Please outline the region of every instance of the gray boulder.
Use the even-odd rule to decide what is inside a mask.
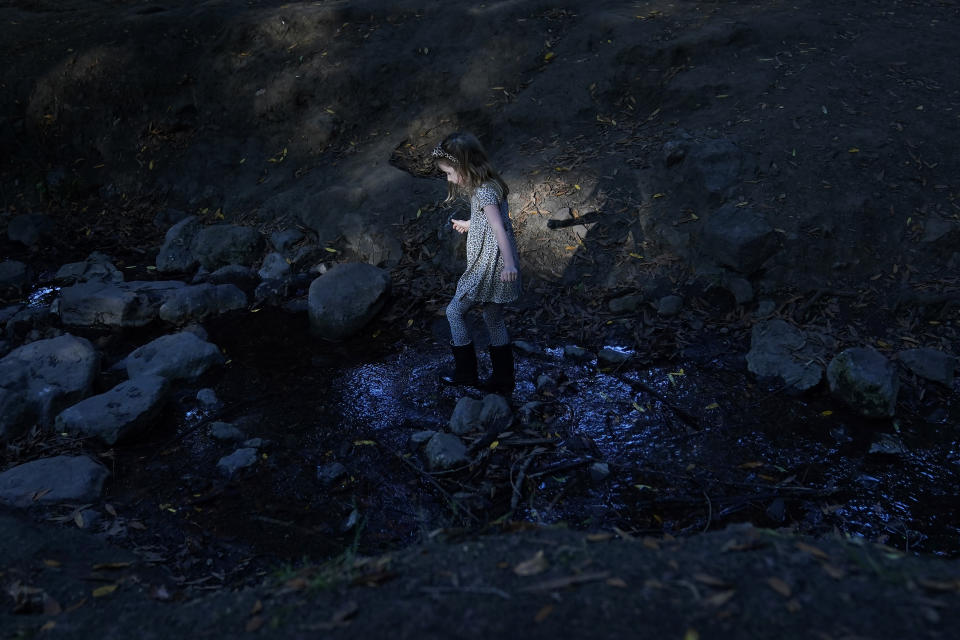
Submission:
[[[639,295],[627,295],[611,299],[608,304],[610,311],[616,314],[631,313],[637,311],[643,302],[643,297]]]
[[[196,216],[190,216],[181,220],[168,229],[164,243],[158,253],[156,260],[157,270],[163,273],[190,271],[197,266],[198,261],[191,249],[193,243],[202,226]]]
[[[30,274],[29,269],[26,264],[18,261],[10,260],[6,260],[0,263],[0,296],[6,296],[21,295],[29,288],[30,278]]]
[[[8,225],[7,232],[8,237],[11,241],[19,243],[28,247],[33,247],[37,245],[43,240],[50,238],[53,234],[55,225],[53,220],[50,216],[43,214],[21,214],[11,219]]]
[[[215,285],[211,284],[203,284],[184,287],[171,293],[160,307],[158,313],[160,319],[173,324],[180,325],[195,321],[199,322],[211,317],[233,310],[242,309],[247,306],[247,296],[238,288],[232,284]]]
[[[684,183],[702,188],[706,193],[715,198],[720,197],[732,187],[736,186],[741,180],[752,176],[756,169],[756,161],[732,141],[723,139],[708,139],[701,142],[690,140],[670,141],[664,148],[664,156],[668,166],[679,163],[684,176]]]
[[[202,228],[196,235],[191,246],[192,254],[204,268],[212,271],[226,265],[237,264],[250,266],[258,260],[265,246],[265,240],[260,232],[252,228],[238,225],[222,224]]]
[[[51,424],[55,416],[68,406],[77,402],[89,395],[100,366],[100,358],[88,340],[68,335],[64,335],[51,339],[39,340],[16,349],[0,360],[0,440],[18,435],[24,428],[37,421],[45,425]]]
[[[751,274],[761,267],[763,263],[777,251],[778,245],[777,235],[773,228],[762,215],[749,208],[743,208],[728,204],[711,213],[707,218],[700,233],[699,242],[701,251],[719,264],[744,274]]]
[[[436,433],[427,443],[424,450],[428,465],[431,470],[441,470],[453,468],[464,464],[468,462],[466,447],[458,437],[452,434],[444,433]]]
[[[826,356],[831,339],[815,332],[807,333],[780,319],[771,319],[754,324],[751,336],[751,347],[746,357],[748,369],[757,376],[778,378],[788,387],[796,391],[805,391],[816,386],[823,377],[823,366],[818,362]]]
[[[352,263],[338,265],[311,283],[308,295],[308,311],[311,328],[315,335],[328,340],[336,340],[345,338],[357,332],[381,310],[388,296],[391,282],[388,272],[368,264]]]
[[[154,282],[138,281],[117,284],[94,281],[90,281],[63,288],[57,304],[61,321],[65,325],[75,327],[97,327],[124,328],[145,326],[158,317],[160,308],[169,296],[186,285],[178,281],[158,281]]]
[[[657,304],[657,311],[659,315],[666,317],[674,316],[680,313],[683,305],[683,298],[674,294],[661,297]]]
[[[132,378],[148,375],[159,375],[171,380],[196,378],[213,366],[222,364],[225,360],[216,345],[205,341],[190,332],[185,331],[160,337],[130,353],[125,360],[128,376]]]
[[[742,305],[751,302],[754,298],[754,291],[750,282],[744,278],[733,277],[726,279],[725,288],[734,296],[736,303]]]
[[[112,263],[110,257],[99,252],[92,252],[85,261],[65,264],[55,273],[55,280],[60,283],[71,284],[80,282],[95,281],[113,283],[123,282],[124,276]]]
[[[957,366],[957,358],[938,350],[930,348],[918,348],[902,351],[896,356],[899,360],[918,376],[944,385],[952,388],[954,377],[954,373]]]
[[[290,228],[273,232],[270,236],[270,243],[276,251],[286,255],[294,245],[304,239],[304,234],[297,229]]]
[[[290,265],[285,257],[278,252],[270,252],[264,259],[261,267],[257,273],[262,280],[273,280],[280,279],[288,275],[291,269]]]
[[[894,415],[899,385],[899,379],[895,368],[889,360],[871,347],[846,349],[835,357],[827,367],[827,376],[831,393],[862,415],[869,417],[889,417]]]
[[[487,431],[493,429],[501,430],[508,427],[512,419],[512,413],[506,400],[498,394],[488,394],[481,401],[468,397],[464,397],[459,400],[451,416],[449,424],[451,431],[457,435],[461,435],[474,431]]]
[[[224,284],[231,284],[242,290],[245,294],[251,294],[260,282],[260,280],[255,270],[250,267],[242,265],[227,265],[216,270],[205,277],[205,281],[211,284],[219,285]]]
[[[241,470],[252,467],[256,464],[258,457],[258,450],[254,448],[245,447],[239,449],[233,453],[220,459],[217,463],[217,468],[224,476],[231,477]]]
[[[24,508],[37,504],[53,504],[63,502],[94,502],[99,499],[109,472],[105,467],[86,456],[63,456],[41,459],[20,465],[0,474],[0,503],[20,508]]]
[[[55,426],[57,430],[96,438],[108,445],[113,445],[120,439],[129,437],[155,423],[169,395],[169,384],[166,378],[148,374],[121,383],[105,393],[87,398],[63,411],[56,417]]]

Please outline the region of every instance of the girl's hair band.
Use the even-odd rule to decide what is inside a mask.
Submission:
[[[446,160],[456,165],[457,162],[453,155],[449,153],[442,148],[442,141],[433,149],[431,154],[434,158],[438,158]]]

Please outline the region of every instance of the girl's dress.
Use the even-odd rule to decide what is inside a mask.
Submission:
[[[496,204],[499,208],[515,266],[519,267],[517,253],[511,221],[508,214],[508,204],[501,195],[497,184],[493,181],[484,183],[475,190],[471,198],[471,218],[466,241],[467,267],[458,282],[454,300],[472,303],[494,302],[502,304],[511,302],[517,299],[521,290],[520,279],[510,282],[503,282],[500,277],[504,262],[494,231],[489,225],[483,209],[485,205]]]

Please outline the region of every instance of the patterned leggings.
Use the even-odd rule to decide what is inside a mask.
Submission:
[[[446,315],[451,329],[453,346],[464,346],[472,342],[469,330],[464,319],[465,314],[474,303],[455,297],[446,308]],[[491,346],[502,346],[509,343],[509,338],[503,313],[503,305],[491,302],[484,304],[482,311],[483,317],[489,333]]]

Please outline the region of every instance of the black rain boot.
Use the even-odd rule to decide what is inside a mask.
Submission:
[[[490,346],[489,351],[492,368],[492,375],[482,383],[481,388],[491,392],[506,395],[512,394],[515,386],[514,360],[512,343],[500,346]]]
[[[473,342],[462,346],[451,345],[454,358],[454,368],[453,372],[445,372],[440,374],[440,382],[445,385],[461,385],[476,386],[478,382],[477,369],[477,359]]]

